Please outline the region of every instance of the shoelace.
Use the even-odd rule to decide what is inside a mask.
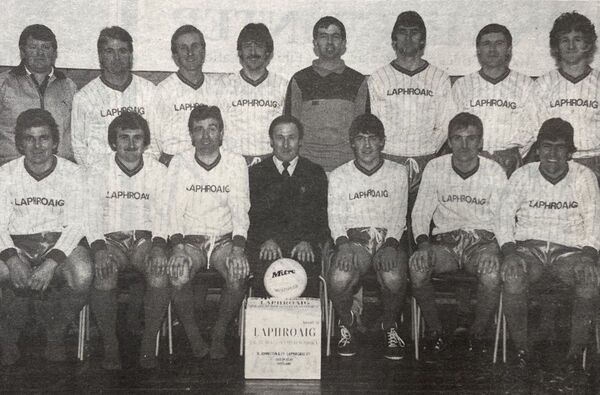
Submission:
[[[350,332],[344,325],[340,326],[340,331],[341,337],[339,340],[338,345],[342,347],[345,346],[351,342],[351,334]]]
[[[399,347],[403,348],[405,347],[405,343],[401,337],[398,334],[395,328],[390,328],[387,333],[388,345],[388,347]]]
[[[443,347],[444,339],[443,341],[442,337],[438,337],[435,342],[434,347],[435,350],[441,350]]]

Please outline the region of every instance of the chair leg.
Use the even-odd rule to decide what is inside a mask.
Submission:
[[[587,351],[587,347],[585,347],[583,351],[582,358],[582,368],[585,372],[586,367]]]
[[[77,356],[79,361],[83,361],[83,351],[85,339],[85,313],[83,307],[79,314],[79,320],[78,341],[78,352]]]
[[[326,326],[327,330],[327,348],[326,355],[328,358],[331,354],[331,338],[333,334],[333,322],[334,318],[333,317],[334,313],[333,308],[333,303],[330,301],[328,301],[328,322]]]
[[[240,356],[244,356],[244,351],[245,329],[245,315],[247,300],[247,298],[244,298],[244,299],[241,306],[240,305],[239,322],[238,328],[239,327],[240,349],[239,354],[240,352]]]
[[[599,355],[600,353],[600,322],[597,320],[595,324],[595,332],[596,346],[596,350]]]
[[[173,354],[173,344],[172,323],[172,307],[171,302],[169,302],[167,314],[167,318],[168,322],[167,325],[168,333],[169,355],[172,356]]]
[[[497,358],[498,348],[500,337],[500,331],[501,331],[503,312],[502,314],[503,304],[502,295],[501,293],[498,307],[498,311],[496,317],[496,325],[495,338],[493,356],[493,364],[497,363]]]
[[[157,358],[159,354],[160,342],[161,330],[158,330],[157,333],[156,337],[155,350],[155,355]]]
[[[507,361],[507,331],[506,318],[504,314],[502,315],[503,335],[503,363],[507,364],[506,363]]]
[[[419,307],[417,303],[415,298],[413,296],[411,309],[412,317],[413,339],[415,356],[415,360],[419,361],[420,343],[419,345],[420,339],[420,320]]]

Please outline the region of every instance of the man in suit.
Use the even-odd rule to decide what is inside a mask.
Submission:
[[[304,132],[303,126],[298,119],[292,116],[280,116],[273,120],[269,129],[270,144],[273,149],[273,156],[249,168],[249,176],[251,205],[250,214],[250,226],[248,234],[251,262],[253,271],[257,280],[257,292],[264,295],[262,278],[270,263],[281,257],[290,257],[300,262],[307,272],[308,284],[303,296],[318,297],[318,283],[317,278],[320,273],[320,244],[327,239],[329,233],[327,221],[327,177],[322,167],[299,155],[299,150],[302,144]]]

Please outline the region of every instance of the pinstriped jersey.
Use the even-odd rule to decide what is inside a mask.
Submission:
[[[406,218],[408,194],[408,178],[405,166],[388,160],[383,160],[380,166],[371,171],[367,171],[354,161],[348,162],[338,167],[330,174],[328,192],[328,218],[332,236],[334,240],[341,236],[347,236],[347,231],[352,228],[364,227],[383,228],[387,230],[386,238],[400,239],[406,227]]]
[[[91,81],[75,94],[73,101],[73,107],[71,117],[72,142],[74,155],[77,163],[89,167],[99,156],[113,152],[107,141],[109,124],[119,115],[123,112],[136,112],[147,120],[152,134],[154,127],[152,116],[152,108],[155,97],[155,87],[153,83],[141,77],[132,74],[131,81],[122,92],[108,85],[101,76]]]
[[[574,129],[574,141],[577,151],[572,156],[576,158],[600,156],[600,72],[591,68],[579,78],[573,78],[559,70],[554,70],[537,79],[539,123],[538,130],[542,122],[550,118],[559,117],[571,123]]]
[[[166,238],[165,230],[162,221],[165,217],[162,210],[168,204],[167,200],[166,178],[167,168],[149,155],[144,155],[142,164],[135,169],[130,170],[120,163],[114,154],[107,154],[87,172],[88,198],[88,211],[89,225],[88,234],[90,245],[93,241],[104,239],[104,234],[118,231],[145,230],[151,231],[154,237]]]
[[[511,177],[502,195],[499,218],[500,224],[497,236],[500,245],[510,242],[532,239],[552,242],[573,247],[591,246],[598,249],[600,244],[598,239],[600,235],[600,209],[598,205],[600,193],[596,177],[590,169],[573,161],[568,161],[569,170],[565,177],[554,184],[546,179],[541,173],[537,162],[528,164],[516,170]]]
[[[248,170],[244,157],[221,149],[219,158],[212,164],[206,165],[195,158],[195,149],[191,149],[175,156],[169,165],[167,181],[170,193],[168,209],[169,235],[179,234],[188,235],[221,236],[231,233],[235,236],[242,236],[246,238],[249,225],[249,219],[248,212],[250,207],[249,192]]]
[[[155,110],[157,119],[158,128],[154,131],[153,144],[151,144],[150,151],[153,156],[159,157],[161,153],[172,155],[188,150],[191,146],[191,140],[189,132],[188,123],[191,110],[200,104],[209,105],[221,105],[218,96],[223,88],[220,74],[204,74],[204,80],[200,86],[195,86],[178,73],[173,73],[160,83],[157,88],[157,97]]]
[[[375,71],[368,81],[371,104],[371,112],[381,120],[385,128],[386,140],[384,152],[393,155],[410,157],[434,154],[440,149],[447,137],[447,127],[450,119],[456,112],[451,93],[451,84],[448,74],[427,62],[417,70],[411,71],[401,68],[392,62]]]
[[[482,120],[484,132],[483,149],[490,152],[518,147],[521,155],[525,156],[535,139],[537,122],[535,100],[534,82],[530,77],[512,70],[508,70],[505,74],[496,79],[492,79],[480,71],[465,76],[457,80],[452,87],[453,96],[458,108],[456,112],[468,112],[478,116]]]
[[[82,191],[83,185],[82,168],[63,158],[55,157],[55,161],[51,169],[43,175],[39,176],[30,173],[24,164],[24,157],[22,156],[0,167],[0,180],[2,187],[0,191],[0,251],[10,248],[15,248],[10,235],[25,235],[46,232],[62,232],[54,247],[68,256],[77,245],[85,234],[85,225],[84,221],[87,216],[83,208],[84,203]]]
[[[229,151],[244,155],[263,155],[272,153],[268,131],[271,121],[282,114],[288,81],[279,75],[269,72],[261,79],[253,81],[240,71],[239,73],[227,75],[224,79],[224,91],[221,109],[223,113],[225,127],[223,147]]]
[[[428,235],[432,218],[435,225],[432,233],[436,235],[457,230],[486,230],[491,232],[495,231],[495,218],[498,212],[499,199],[506,181],[506,176],[502,167],[494,161],[483,157],[479,157],[479,164],[475,172],[468,174],[460,174],[454,167],[452,163],[452,153],[431,160],[425,168],[417,197],[412,213],[412,226],[415,239],[420,235]]]

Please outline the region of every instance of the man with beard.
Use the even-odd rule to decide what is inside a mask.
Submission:
[[[253,165],[271,155],[271,148],[268,136],[263,131],[268,129],[271,121],[282,113],[288,81],[282,77],[266,70],[273,56],[273,40],[267,27],[261,23],[250,23],[243,28],[239,35],[237,43],[237,49],[242,69],[239,73],[228,75],[224,80],[224,93],[222,98],[223,114],[228,131],[225,135],[223,144],[224,148],[244,156],[249,165]]]
[[[73,159],[70,129],[72,100],[77,88],[75,83],[53,67],[57,57],[57,41],[53,32],[46,26],[37,24],[26,27],[19,38],[19,45],[21,60],[20,65],[0,75],[0,165],[14,159],[20,155],[14,141],[14,127],[16,119],[23,111],[32,108],[40,108],[48,110],[53,116],[58,125],[60,138],[57,154],[61,157]]]
[[[590,67],[596,48],[597,35],[593,23],[586,17],[576,12],[561,14],[555,21],[550,34],[550,44],[551,54],[555,60],[558,68],[543,75],[536,80],[538,100],[538,107],[540,123],[548,118],[559,117],[572,124],[574,131],[574,141],[576,150],[573,154],[573,159],[591,168],[600,180],[600,72]]]
[[[99,156],[113,152],[106,139],[106,132],[111,121],[123,112],[135,112],[143,116],[150,117],[155,93],[155,86],[149,81],[135,75],[131,72],[133,61],[133,40],[129,33],[120,27],[112,26],[101,31],[97,43],[97,48],[102,75],[91,81],[76,94],[73,101],[72,122],[72,138],[74,155],[77,163],[89,167]],[[152,121],[148,122],[152,128]]]
[[[409,169],[409,213],[415,200],[424,167],[438,152],[446,139],[448,122],[456,112],[451,95],[451,87],[449,75],[423,59],[426,42],[426,28],[423,20],[419,14],[413,11],[405,11],[398,16],[391,34],[392,46],[396,54],[396,59],[374,72],[369,79],[369,90],[372,112],[379,117],[385,126],[387,135],[385,153],[385,158],[407,165]]]
[[[368,95],[366,79],[364,75],[346,66],[341,58],[346,50],[346,31],[342,22],[330,15],[318,20],[313,29],[313,49],[318,59],[314,60],[312,65],[294,74],[288,87],[284,112],[299,119],[305,127],[304,141],[301,155],[323,167],[326,172],[330,172],[338,166],[351,160],[354,156],[347,138],[349,127],[354,118],[368,111]]]
[[[157,127],[153,129],[153,142],[150,147],[151,154],[159,158],[161,162],[168,165],[174,155],[190,148],[190,138],[187,124],[191,110],[201,104],[208,105],[216,105],[219,101],[217,94],[223,90],[220,74],[207,74],[203,72],[206,50],[206,45],[204,37],[201,31],[192,25],[183,25],[176,30],[172,36],[171,43],[172,58],[178,68],[177,72],[172,74],[159,84],[157,88],[157,98],[154,111],[157,121]]]
[[[509,66],[512,54],[512,35],[505,26],[497,24],[488,24],[480,30],[476,39],[477,56],[481,67],[479,71],[465,76],[454,83],[452,92],[459,111],[467,111],[479,117],[482,121],[485,133],[481,155],[492,159],[501,165],[509,177],[516,168],[521,166],[523,160],[535,138],[534,131],[537,123],[533,80],[529,77],[510,69]]]
[[[0,193],[0,284],[2,288],[2,297],[0,303],[0,344],[2,351],[1,365],[12,365],[21,357],[17,344],[21,331],[29,320],[29,309],[33,306],[45,325],[47,341],[44,356],[49,361],[61,362],[67,360],[64,336],[66,329],[84,305],[92,278],[91,265],[88,249],[79,244],[85,233],[83,193],[83,179],[80,167],[69,161],[54,155],[59,144],[58,126],[49,112],[42,109],[29,109],[20,114],[16,121],[15,140],[18,150],[24,155],[0,167],[0,181],[3,187]]]

